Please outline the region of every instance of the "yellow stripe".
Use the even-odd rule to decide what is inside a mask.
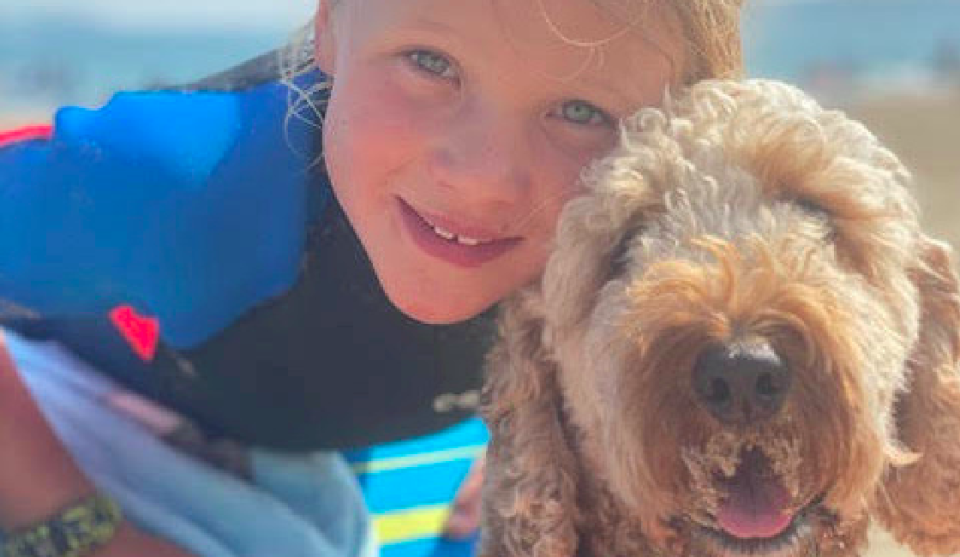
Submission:
[[[368,474],[406,468],[410,468],[464,459],[473,459],[477,457],[483,452],[485,445],[476,445],[426,453],[407,455],[399,457],[387,458],[366,462],[353,463],[352,467],[355,474]]]
[[[384,544],[392,544],[437,536],[441,533],[449,515],[449,506],[426,506],[374,516],[374,527],[379,543]]]

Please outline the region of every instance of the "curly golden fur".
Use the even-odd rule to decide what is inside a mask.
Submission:
[[[662,110],[646,108],[625,124],[620,148],[585,173],[586,194],[570,202],[560,220],[556,247],[541,281],[504,302],[500,340],[491,357],[482,411],[492,433],[485,489],[484,557],[742,556],[858,556],[864,548],[868,523],[874,518],[920,555],[960,552],[960,292],[948,247],[922,234],[907,170],[864,127],[835,111],[824,110],[799,90],[776,82],[708,81],[693,86]],[[775,412],[761,420],[744,405],[744,421],[726,422],[694,387],[703,353],[715,346],[768,350],[793,379]],[[725,402],[728,390],[707,392]],[[738,481],[764,493],[746,493]]]

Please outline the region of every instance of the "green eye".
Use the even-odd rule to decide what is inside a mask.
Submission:
[[[436,76],[446,78],[452,78],[456,77],[453,66],[449,59],[437,53],[427,50],[416,50],[411,52],[407,55],[416,67]]]
[[[603,125],[609,121],[609,117],[601,110],[595,106],[585,101],[577,100],[564,102],[560,108],[560,116],[569,122],[581,125]]]

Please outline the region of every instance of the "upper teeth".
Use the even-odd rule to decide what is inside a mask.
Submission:
[[[454,233],[432,224],[428,223],[434,232],[443,239],[450,241],[456,241],[460,244],[470,246],[475,246],[481,243],[489,242],[489,240],[481,240],[464,236],[460,236]]]

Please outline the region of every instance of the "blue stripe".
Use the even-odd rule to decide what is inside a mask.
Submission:
[[[361,450],[351,451],[345,453],[347,460],[352,463],[361,462],[371,462],[386,458],[392,458],[414,454],[440,451],[460,447],[485,444],[489,437],[484,425],[479,418],[473,418],[444,430],[438,433],[414,439],[395,442]]]
[[[451,503],[472,462],[467,459],[446,463],[361,476],[360,481],[370,511],[377,514],[427,505],[441,505]]]

